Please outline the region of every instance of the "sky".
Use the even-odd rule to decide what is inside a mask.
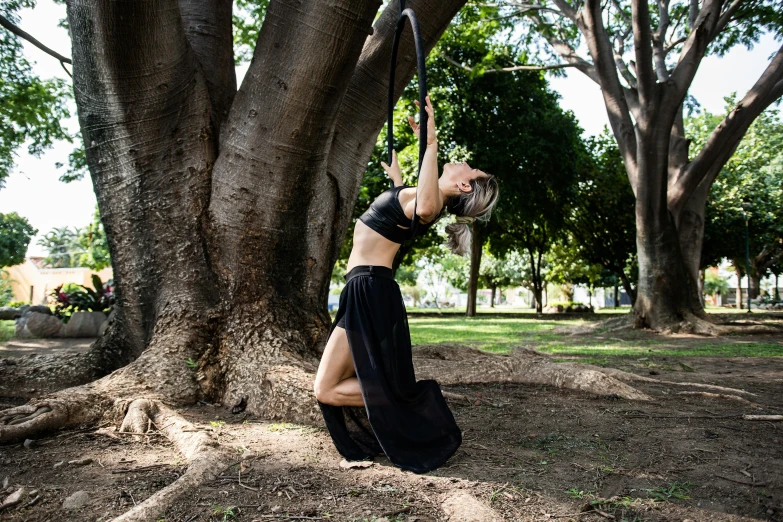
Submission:
[[[58,181],[65,169],[55,169],[56,162],[67,163],[67,156],[74,146],[67,143],[58,143],[39,158],[28,156],[25,149],[20,149],[15,169],[7,179],[5,188],[0,191],[0,212],[6,213],[14,211],[27,218],[39,232],[28,247],[28,256],[45,255],[42,247],[36,245],[37,239],[54,227],[85,227],[91,222],[96,201],[89,175],[83,180],[66,184]],[[770,57],[780,46],[767,34],[753,50],[736,47],[723,58],[708,57],[702,62],[690,92],[707,111],[719,113],[724,111],[724,97],[734,92],[743,95],[753,84],[767,65]],[[599,87],[578,71],[566,69],[568,75],[563,78],[550,78],[550,86],[562,96],[561,105],[565,110],[572,110],[587,135],[599,134],[608,121]],[[39,0],[36,9],[23,11],[20,27],[48,46],[66,56],[70,56],[70,41],[66,31],[58,26],[58,22],[65,17],[65,6],[56,4],[50,0]],[[36,74],[43,78],[59,77],[69,80],[58,61],[24,41],[25,53]],[[71,108],[73,116],[65,125],[74,133],[78,128],[75,106]],[[236,69],[239,82],[247,69],[247,64]]]

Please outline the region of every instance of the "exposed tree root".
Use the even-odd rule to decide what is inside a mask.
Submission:
[[[59,355],[27,355],[17,358],[8,358],[0,359],[0,395],[24,398],[30,398],[91,382],[100,376],[95,371],[85,354],[63,354]]]
[[[719,336],[728,333],[725,327],[691,313],[687,312],[683,314],[683,319],[679,321],[673,321],[663,324],[655,325],[651,329],[657,333],[666,334],[692,334],[710,336]],[[604,331],[609,332],[625,331],[637,329],[635,315],[631,312],[628,314],[618,318],[613,318],[602,322],[597,327]]]
[[[465,384],[493,382],[511,382],[548,385],[560,388],[568,388],[605,396],[616,396],[631,400],[650,400],[649,396],[624,383],[614,376],[610,375],[601,368],[583,364],[553,363],[549,357],[532,350],[518,349],[511,355],[488,354],[471,347],[455,345],[430,345],[416,347],[413,351],[417,377],[421,379],[435,379],[442,385]],[[464,364],[453,364],[461,360]]]
[[[678,392],[677,395],[686,396],[696,396],[711,399],[727,400],[731,400],[745,404],[754,407],[758,407],[758,405],[744,398],[735,395],[725,394],[719,394],[706,392],[690,391],[685,391],[681,392]]]
[[[19,441],[59,429],[74,427],[84,424],[97,422],[104,413],[106,406],[106,401],[99,395],[84,391],[74,391],[66,397],[45,397],[24,405],[0,411],[0,445]]]
[[[231,464],[231,456],[229,451],[221,447],[211,436],[211,432],[201,431],[162,403],[147,399],[137,399],[127,404],[127,411],[120,431],[146,433],[153,425],[177,446],[178,450],[190,461],[187,471],[175,481],[119,517],[115,518],[112,522],[140,522],[159,519],[164,512],[185,494],[207,481],[212,480]]]
[[[738,395],[744,395],[754,397],[757,395],[744,390],[714,385],[700,383],[680,382],[668,381],[659,379],[655,379],[611,368],[602,368],[601,371],[620,380],[633,382],[636,381],[654,383],[667,385],[700,388],[715,391]]]

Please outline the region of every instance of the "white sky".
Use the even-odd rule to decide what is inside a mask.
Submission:
[[[37,238],[56,226],[84,227],[90,223],[96,201],[89,175],[82,181],[65,184],[58,180],[64,169],[55,169],[55,162],[67,163],[67,156],[74,146],[59,142],[39,159],[27,155],[24,149],[20,149],[15,171],[6,179],[6,188],[0,191],[0,211],[5,213],[15,211],[24,216],[40,231],[30,244],[27,255],[41,255],[45,252],[36,244]],[[751,87],[766,66],[770,57],[779,47],[771,36],[767,36],[751,51],[737,47],[723,58],[708,57],[703,61],[690,91],[707,111],[722,112],[724,105],[723,97],[735,91],[742,95]],[[578,71],[568,70],[568,78],[552,78],[549,84],[562,95],[561,105],[574,113],[587,134],[597,134],[608,122],[600,90],[594,83]],[[70,41],[65,30],[57,26],[59,20],[65,17],[65,6],[56,4],[49,0],[39,0],[36,10],[23,11],[21,27],[45,44],[66,56],[70,56]],[[25,53],[37,74],[43,78],[59,77],[69,79],[57,61],[25,42]],[[78,127],[75,106],[71,109],[74,115],[66,125],[74,132]],[[237,69],[239,79],[243,77],[247,66]]]

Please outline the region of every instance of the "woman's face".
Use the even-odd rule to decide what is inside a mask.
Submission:
[[[444,165],[443,176],[446,177],[446,181],[449,186],[455,186],[459,192],[466,193],[473,191],[470,183],[472,180],[486,175],[485,173],[477,169],[472,168],[467,162],[459,162],[457,163],[448,163]]]

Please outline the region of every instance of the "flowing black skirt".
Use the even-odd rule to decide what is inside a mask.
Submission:
[[[353,268],[346,276],[346,284],[341,294],[338,311],[329,333],[338,325],[345,328],[357,376],[365,404],[364,408],[333,406],[319,402],[326,425],[338,451],[347,460],[363,460],[384,452],[391,462],[400,468],[420,473],[436,469],[450,458],[461,444],[462,435],[436,381],[415,379],[413,366],[410,336],[405,307],[399,287],[389,267],[362,265]]]

